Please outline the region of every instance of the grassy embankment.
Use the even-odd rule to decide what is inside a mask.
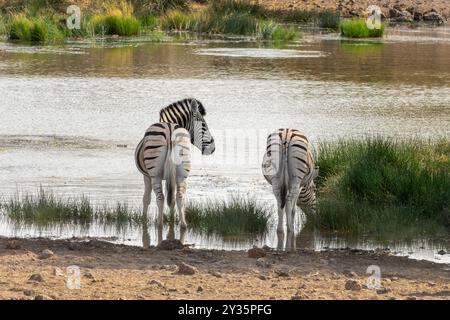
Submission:
[[[421,234],[433,235],[437,233],[446,234],[450,229],[450,141],[446,139],[434,142],[415,140],[401,141],[385,138],[371,138],[363,140],[340,141],[336,143],[321,143],[317,164],[320,169],[320,176],[317,182],[319,191],[319,215],[308,217],[307,226],[324,230],[357,233],[384,234],[400,234],[404,231],[417,236]]]
[[[7,10],[0,10],[0,33],[5,35],[12,40],[40,43],[56,42],[66,38],[75,37],[89,37],[101,35],[115,35],[124,36],[145,35],[153,37],[157,41],[162,40],[166,32],[183,31],[206,34],[227,34],[251,36],[258,39],[277,41],[287,41],[294,40],[300,36],[299,28],[287,24],[313,24],[321,27],[335,30],[339,28],[340,17],[338,13],[330,11],[323,12],[294,10],[284,11],[277,11],[269,10],[257,4],[250,4],[245,1],[215,0],[194,10],[190,8],[186,0],[168,0],[164,1],[156,0],[145,2],[138,0],[128,2],[121,0],[113,0],[105,3],[99,8],[83,8],[82,14],[81,29],[77,30],[70,30],[66,27],[65,20],[67,16],[64,1],[36,1],[17,1],[12,10],[10,5]]]

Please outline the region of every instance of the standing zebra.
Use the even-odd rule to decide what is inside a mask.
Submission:
[[[152,188],[156,196],[158,211],[158,225],[162,227],[164,207],[164,194],[162,188],[162,180],[166,180],[166,199],[172,213],[175,205],[175,195],[182,228],[186,228],[184,200],[186,189],[186,180],[191,169],[190,154],[190,143],[199,148],[204,155],[215,153],[215,144],[204,118],[206,113],[203,105],[197,99],[185,99],[171,104],[160,111],[160,122],[152,125],[146,130],[145,135],[138,145],[135,152],[135,161],[138,169],[144,176],[145,190],[143,198],[143,213],[146,218],[150,201]]]
[[[295,215],[295,203],[304,210],[310,209],[315,213],[316,201],[315,187],[314,180],[318,175],[318,171],[315,167],[314,160],[309,143],[305,135],[300,131],[293,129],[280,129],[268,136],[267,143],[267,148],[263,160],[262,168],[265,179],[272,185],[275,196],[277,200],[278,210],[278,231],[283,231],[283,208],[286,213],[287,231],[294,231],[293,223]]]

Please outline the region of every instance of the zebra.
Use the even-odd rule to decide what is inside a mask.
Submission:
[[[138,170],[143,174],[145,187],[143,198],[143,214],[146,219],[151,197],[152,188],[155,194],[158,208],[158,216],[157,223],[161,227],[163,223],[164,201],[164,195],[161,182],[166,179],[166,200],[171,212],[174,212],[176,191],[176,201],[180,219],[181,228],[185,229],[187,226],[185,218],[185,206],[184,201],[186,190],[186,180],[191,170],[190,151],[191,144],[200,149],[203,155],[213,154],[215,150],[215,143],[204,118],[206,112],[202,103],[196,99],[188,98],[171,104],[160,110],[160,122],[152,125],[146,130],[144,137],[136,147],[135,160]]]
[[[273,191],[277,201],[278,211],[278,232],[283,231],[283,210],[285,209],[286,216],[287,230],[294,231],[293,222],[295,215],[295,203],[304,211],[311,210],[314,214],[316,211],[316,189],[314,181],[318,174],[318,170],[315,166],[312,150],[307,138],[301,131],[294,129],[281,129],[270,134],[267,139],[267,147],[263,158],[262,169],[265,179],[272,185]]]

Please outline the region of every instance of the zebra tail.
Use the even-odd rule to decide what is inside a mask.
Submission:
[[[175,195],[176,181],[175,173],[176,173],[175,167],[173,161],[171,161],[171,153],[168,153],[166,157],[165,164],[165,169],[166,191],[166,195],[167,205],[171,208],[173,207],[175,199]]]
[[[280,189],[281,203],[281,207],[283,210],[286,204],[288,187],[289,183],[289,177],[287,159],[288,161],[287,149],[282,144],[282,152],[280,164],[280,176],[281,184]]]

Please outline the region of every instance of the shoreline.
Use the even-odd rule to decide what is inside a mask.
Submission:
[[[450,299],[450,266],[394,256],[382,251],[371,252],[351,249],[331,250],[320,252],[302,249],[292,253],[276,251],[268,248],[251,250],[251,259],[247,251],[230,251],[182,248],[173,250],[164,250],[152,247],[146,250],[92,239],[84,242],[71,240],[25,239],[0,238],[0,299],[233,299],[237,300],[244,299]],[[381,287],[374,289],[367,288],[367,268],[372,265],[379,266],[381,273]],[[74,265],[79,266],[81,289],[68,289],[66,267]],[[188,265],[181,271],[179,266],[184,263]],[[51,250],[51,254],[45,255],[46,250]]]

